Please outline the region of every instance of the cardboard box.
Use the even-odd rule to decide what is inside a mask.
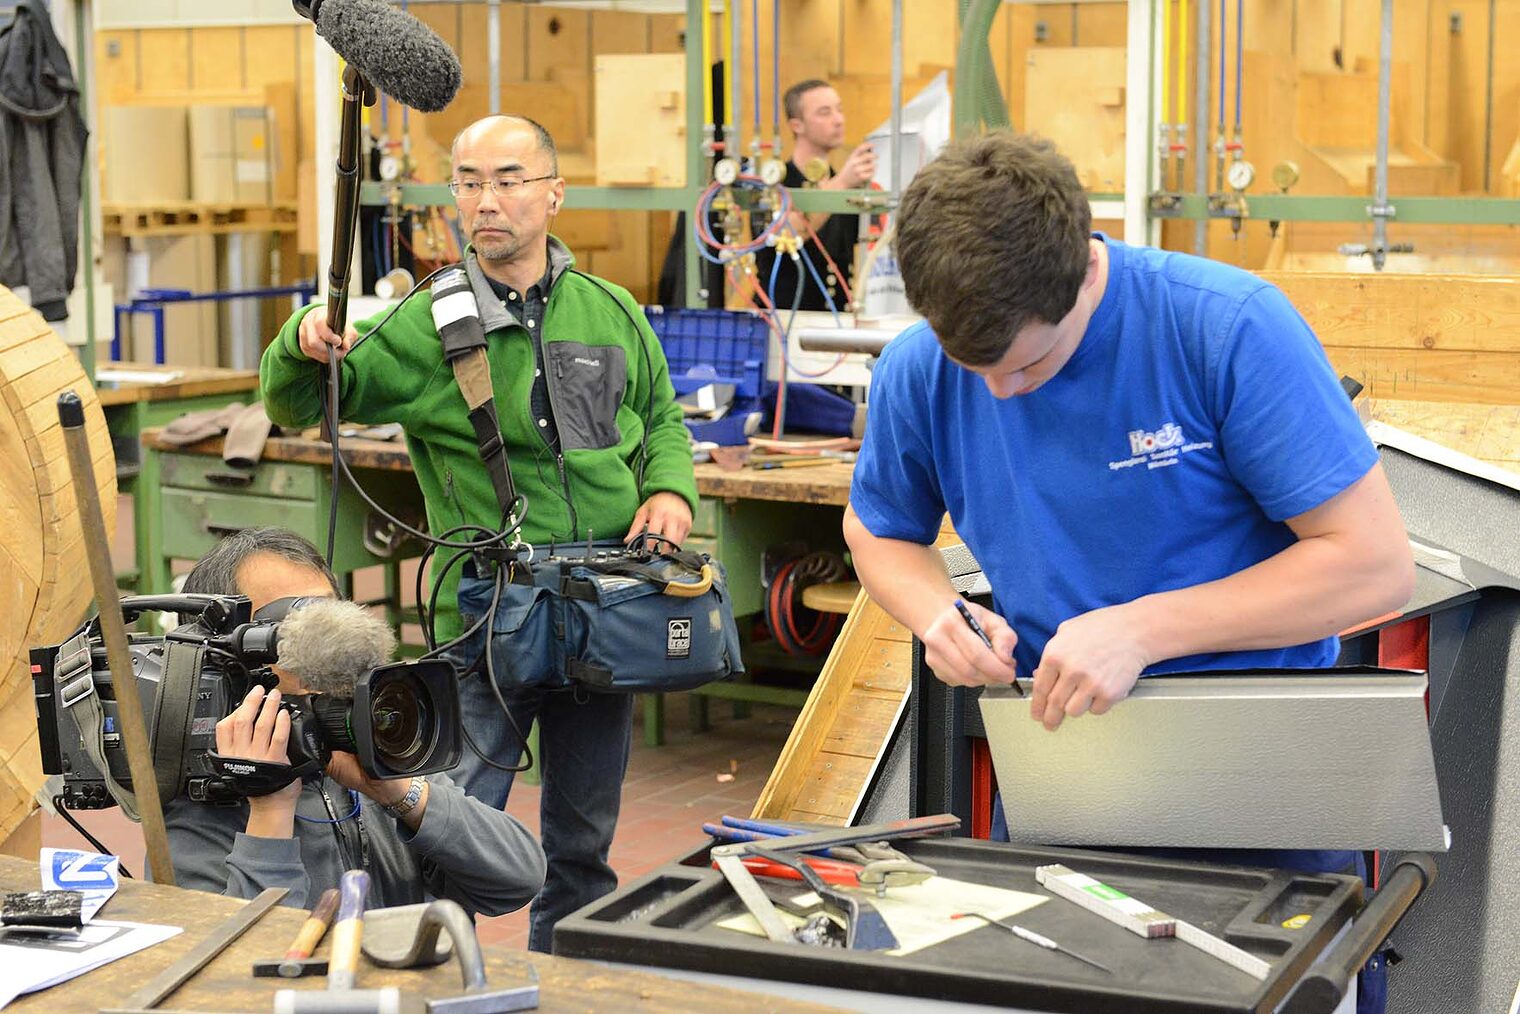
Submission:
[[[100,148],[103,199],[105,203],[130,204],[158,204],[190,201],[187,112],[184,107],[162,106],[104,106],[101,111],[101,135]]]
[[[197,105],[189,108],[190,191],[192,201],[207,204],[266,204],[272,201],[274,177],[272,152],[273,124],[268,108]]]

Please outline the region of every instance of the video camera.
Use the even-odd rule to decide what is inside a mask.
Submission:
[[[334,750],[354,752],[367,775],[387,780],[442,771],[456,765],[462,749],[457,675],[452,663],[442,659],[387,663],[394,640],[388,626],[352,603],[317,598],[277,600],[253,615],[249,599],[239,596],[169,595],[126,597],[120,602],[127,623],[152,610],[194,617],[162,636],[129,634],[129,650],[136,690],[141,698],[160,797],[220,803],[273,792],[295,780],[321,772]],[[63,802],[68,809],[99,809],[119,803],[132,784],[117,715],[117,683],[110,670],[97,616],[61,644],[30,649],[43,771],[64,777]],[[234,710],[256,683],[272,690],[279,678],[269,667],[277,662],[303,680],[312,693],[285,696],[281,704],[291,720],[287,765],[221,757],[215,750],[215,724]]]

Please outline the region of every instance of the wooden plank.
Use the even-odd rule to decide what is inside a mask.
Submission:
[[[1520,402],[1520,355],[1477,352],[1420,351],[1327,347],[1326,351],[1332,366],[1338,373],[1351,376],[1366,386],[1368,396],[1375,398],[1397,398],[1433,401],[1503,403]]]
[[[1294,5],[1295,37],[1294,53],[1301,69],[1313,73],[1330,73],[1339,69],[1336,60],[1341,44],[1342,0],[1312,0],[1312,2],[1299,2]]]
[[[702,463],[695,466],[699,491],[704,495],[731,496],[738,498],[841,505],[847,504],[853,464],[842,462],[807,468],[759,470],[750,469],[728,472],[711,463]],[[786,477],[778,477],[778,473],[784,473]]]
[[[904,0],[903,19],[903,62],[906,76],[927,76],[941,67],[953,67],[955,63],[958,37],[958,19],[950,15],[942,0]],[[876,55],[878,68],[885,61],[890,72],[890,7],[877,1],[878,19],[887,27],[889,45]],[[931,72],[927,68],[937,68]]]
[[[97,103],[101,106],[127,103],[138,90],[138,46],[139,30],[113,30],[97,33],[96,41],[95,61],[93,69],[97,91]]]
[[[1376,275],[1280,272],[1261,275],[1283,290],[1327,347],[1493,352],[1520,355],[1520,284],[1511,279],[1413,275]]]
[[[144,96],[167,93],[182,95],[192,90],[190,30],[186,29],[144,29],[139,32],[139,93]]]
[[[882,729],[889,726],[896,716],[901,703],[901,696],[893,699],[869,695],[859,695],[851,698],[847,706],[839,713],[824,737],[822,746],[827,752],[875,759],[882,747]]]
[[[813,756],[795,797],[795,807],[815,813],[835,815],[846,824],[859,801],[860,794],[876,765],[875,757],[836,753],[821,749]]]
[[[190,32],[190,88],[194,92],[243,90],[248,87],[244,55],[244,29],[237,27],[191,27]]]
[[[626,287],[639,303],[653,303],[655,295],[652,274],[657,273],[658,266],[651,270],[648,238],[649,216],[647,212],[631,211],[613,212],[618,222],[616,229],[620,242],[600,250],[593,250],[588,259],[591,273]]]
[[[807,771],[849,695],[860,654],[870,647],[869,631],[883,611],[863,595],[858,601],[846,621],[753,809],[755,817],[783,817],[795,807]]]
[[[594,57],[596,181],[598,185],[684,186],[686,181],[685,60],[680,54],[603,54]],[[647,251],[637,258],[641,268],[642,281],[648,284]],[[635,258],[635,251],[624,250],[623,257]]]
[[[1028,53],[1023,129],[1048,137],[1073,163],[1085,188],[1110,192],[1124,189],[1125,104],[1124,99],[1126,57],[1124,48],[1081,48],[1044,48]]]
[[[650,14],[648,20],[649,52],[684,52],[685,16],[680,14]],[[784,80],[782,87],[787,87]]]
[[[1120,2],[1105,3],[1084,3],[1072,5],[1076,14],[1076,26],[1073,31],[1072,45],[1087,47],[1124,47],[1127,42],[1127,4]]]

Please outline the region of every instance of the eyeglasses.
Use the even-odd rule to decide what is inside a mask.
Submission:
[[[526,179],[506,178],[479,180],[470,179],[449,181],[448,186],[451,193],[457,198],[471,199],[478,198],[485,189],[504,197],[512,195],[526,184],[556,178],[553,174]]]

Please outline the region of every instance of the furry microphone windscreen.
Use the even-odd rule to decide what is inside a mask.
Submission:
[[[440,112],[452,101],[460,86],[463,76],[457,56],[436,33],[412,16],[380,0],[324,0],[316,9],[315,22],[317,31],[337,53],[357,69],[375,87],[401,103],[423,112]]]
[[[390,661],[396,649],[396,637],[385,621],[358,604],[340,599],[314,599],[289,613],[279,624],[276,664],[301,680],[307,690],[351,699],[358,676]]]

